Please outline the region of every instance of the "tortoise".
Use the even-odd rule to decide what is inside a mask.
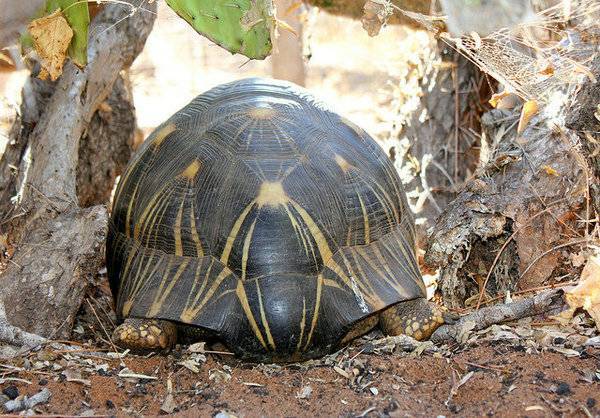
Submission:
[[[250,78],[218,86],[194,99],[154,131],[132,158],[116,189],[107,242],[107,270],[119,320],[124,321],[112,335],[119,346],[139,351],[169,349],[179,339],[217,338],[240,357],[257,361],[295,361],[323,356],[378,325],[388,335],[405,334],[425,340],[445,319],[442,308],[426,300],[426,289],[416,261],[415,226],[400,179],[387,155],[363,129],[328,108],[304,89],[290,83],[260,78]]]

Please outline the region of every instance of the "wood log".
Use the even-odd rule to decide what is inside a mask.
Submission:
[[[24,215],[5,226],[17,248],[14,255],[1,274],[0,303],[5,310],[8,323],[25,331],[52,338],[61,338],[69,335],[74,317],[81,303],[90,278],[96,274],[103,260],[103,246],[106,232],[107,214],[103,205],[81,210],[77,203],[76,175],[79,158],[79,143],[97,110],[113,89],[113,85],[122,70],[127,68],[141,51],[154,22],[156,3],[150,5],[150,12],[139,10],[133,14],[121,3],[108,5],[93,20],[88,52],[89,64],[83,70],[71,63],[67,63],[53,93],[45,105],[35,104],[40,116],[28,137],[30,147],[31,163],[23,176],[22,194],[15,212]],[[136,7],[136,1],[130,1],[132,9]]]

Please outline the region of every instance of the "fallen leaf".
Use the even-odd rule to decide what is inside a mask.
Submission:
[[[570,308],[569,313],[571,318],[577,308],[582,308],[587,311],[595,322],[598,330],[600,330],[600,255],[596,255],[588,258],[588,260],[582,271],[580,280],[578,285],[567,291],[565,296]]]
[[[492,96],[489,101],[489,104],[494,108],[496,108],[501,99],[510,95],[511,94],[507,91],[502,91],[502,92],[494,94]]]
[[[192,352],[193,353],[204,353],[206,350],[205,345],[206,347],[206,343],[204,342],[199,342],[192,344],[188,347],[188,351]]]
[[[390,1],[386,0],[369,0],[365,2],[363,9],[364,13],[361,19],[362,26],[370,36],[376,36],[387,22],[388,18],[393,14],[393,10]]]
[[[539,110],[538,102],[534,100],[530,100],[524,103],[519,122],[517,130],[518,134],[520,134],[524,131],[532,117],[536,115]]]
[[[542,168],[548,175],[557,176],[558,176],[558,172],[555,169],[548,165],[543,165]]]
[[[195,373],[199,373],[200,371],[200,369],[198,367],[199,364],[195,361],[189,359],[178,363],[177,364],[182,366]]]
[[[172,414],[177,407],[176,403],[175,403],[173,395],[171,393],[167,394],[161,406],[160,410],[168,414]]]
[[[47,0],[46,7],[46,14],[49,14],[57,10],[61,10],[66,20],[73,31],[73,37],[69,45],[68,54],[75,64],[83,68],[87,63],[87,52],[88,30],[90,22],[90,16],[88,2],[77,0]]]
[[[52,80],[56,80],[62,73],[63,64],[66,57],[66,53],[73,36],[73,31],[60,10],[56,10],[54,13],[32,21],[28,28],[32,38],[34,47],[40,59],[43,70],[45,70]]]
[[[231,374],[228,373],[222,370],[217,369],[213,369],[209,371],[209,380],[213,381],[216,384],[220,384],[228,382],[231,378]]]

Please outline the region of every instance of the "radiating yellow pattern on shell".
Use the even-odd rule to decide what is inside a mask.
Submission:
[[[354,309],[353,318],[372,314],[399,300],[418,297],[411,283],[420,280],[414,253],[414,231],[400,184],[391,164],[368,150],[355,159],[359,143],[369,137],[361,129],[342,118],[311,109],[301,111],[297,105],[306,99],[294,95],[295,105],[288,108],[283,95],[274,97],[272,104],[239,102],[226,112],[213,111],[207,103],[200,100],[187,107],[153,134],[148,145],[127,169],[117,190],[115,212],[122,213],[123,219],[115,224],[124,225],[117,233],[118,243],[124,249],[120,268],[121,292],[116,304],[121,314],[167,319],[208,328],[226,325],[246,326],[256,343],[266,351],[276,352],[281,347],[281,332],[271,300],[273,291],[264,277],[295,275],[306,289],[300,296],[280,303],[293,304],[294,323],[289,324],[294,349],[299,353],[314,349],[313,345],[323,340],[323,325],[337,309]],[[271,255],[261,253],[261,245],[269,245],[270,240],[284,244],[275,261],[301,260],[302,270],[261,269]],[[342,142],[352,135],[354,150]],[[267,233],[271,221],[282,229]],[[331,301],[338,299],[344,303],[332,310]],[[335,131],[339,123],[351,129]],[[219,318],[212,324],[207,312]],[[229,310],[221,316],[219,309]],[[324,118],[321,128],[318,117]]]

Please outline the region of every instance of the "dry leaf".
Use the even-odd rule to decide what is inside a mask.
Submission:
[[[536,115],[539,109],[537,101],[533,100],[528,100],[523,106],[523,110],[522,110],[518,126],[517,131],[520,135],[524,131],[532,117]]]
[[[558,172],[555,169],[548,165],[543,165],[542,168],[548,175],[557,176],[558,176]]]
[[[505,91],[495,94],[490,98],[489,102],[494,108],[501,109],[505,109],[510,110],[515,108],[521,103],[521,99],[516,94],[509,92],[505,90]]]
[[[566,300],[570,308],[568,312],[571,316],[576,309],[580,307],[587,311],[595,322],[598,330],[600,330],[600,256],[596,255],[589,258],[582,272],[579,284],[566,292]]]
[[[62,73],[63,64],[66,57],[66,53],[74,33],[59,8],[54,13],[32,21],[29,26],[28,29],[33,41],[34,47],[40,58],[42,67],[52,80],[56,80]]]
[[[499,93],[493,94],[489,101],[489,103],[492,107],[496,108],[500,100],[510,95],[510,93],[505,90]]]
[[[165,398],[161,406],[160,410],[168,414],[172,414],[175,410],[177,408],[177,404],[175,403],[173,395],[170,393],[168,393]]]
[[[362,25],[369,35],[370,36],[376,36],[387,22],[388,18],[393,14],[393,10],[391,4],[388,0],[367,0],[363,6],[364,13],[361,19]]]

